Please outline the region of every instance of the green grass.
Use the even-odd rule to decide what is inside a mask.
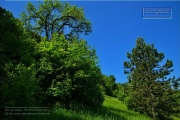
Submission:
[[[107,96],[105,96],[105,100],[103,104],[103,106],[107,109],[112,113],[116,115],[118,115],[125,119],[126,120],[151,120],[151,118],[147,116],[139,114],[139,113],[132,111],[128,110],[126,105],[122,102],[115,98]]]
[[[139,113],[132,111],[128,110],[126,105],[122,102],[115,98],[107,96],[105,96],[105,100],[103,104],[103,107],[98,110],[99,111],[93,112],[89,110],[80,110],[77,112],[60,108],[55,110],[49,115],[43,115],[25,116],[16,116],[14,117],[19,117],[15,119],[21,120],[153,120],[147,116],[139,114]],[[14,119],[15,118],[10,117],[6,120],[12,119]],[[180,120],[180,119],[174,117],[174,120]],[[5,120],[7,119],[3,119]]]

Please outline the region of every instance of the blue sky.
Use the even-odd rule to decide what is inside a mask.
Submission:
[[[126,54],[132,50],[135,46],[135,41],[137,38],[139,36],[144,38],[146,43],[150,44],[154,44],[156,49],[160,52],[163,52],[165,55],[164,63],[168,59],[172,60],[174,65],[173,68],[174,70],[169,77],[173,76],[180,77],[180,1],[176,1],[172,2],[168,1],[163,2],[153,1],[126,1],[128,2],[122,1],[109,2],[111,1],[97,2],[98,1],[90,2],[74,1],[70,3],[84,8],[84,12],[87,19],[89,19],[92,23],[93,28],[93,32],[88,36],[84,36],[84,39],[87,40],[90,46],[96,49],[100,62],[99,64],[101,68],[103,74],[110,75],[115,75],[117,82],[123,83],[128,81],[125,74],[124,76],[123,61],[128,60]],[[172,19],[142,19],[142,9],[147,7],[154,8],[163,8],[168,7],[172,8]],[[28,2],[18,1],[8,1],[0,0],[0,6],[12,12],[15,17],[20,17],[21,12],[25,10],[25,6]],[[36,4],[38,2],[32,2]]]

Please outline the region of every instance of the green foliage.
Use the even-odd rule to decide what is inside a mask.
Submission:
[[[171,83],[172,79],[168,79],[165,77],[171,73],[174,70],[170,69],[173,65],[172,61],[171,60],[167,60],[165,64],[162,66],[159,65],[159,62],[162,62],[164,58],[164,54],[162,53],[158,53],[156,48],[155,50],[154,45],[152,45],[146,44],[142,38],[138,38],[136,42],[136,46],[137,47],[133,48],[132,53],[127,52],[127,56],[129,60],[124,62],[125,73],[128,74],[129,86],[129,97],[128,108],[143,113],[145,113],[151,116],[155,119],[168,119],[174,112],[175,114],[175,107],[178,105],[177,100],[179,99],[175,94],[177,93],[171,87]]]
[[[35,105],[36,101],[35,103],[34,97],[38,88],[37,83],[38,85],[38,81],[36,79],[36,70],[35,70],[32,56],[34,48],[34,44],[32,40],[26,37],[25,32],[20,21],[19,20],[14,18],[11,12],[7,11],[4,9],[0,7],[0,30],[1,34],[0,39],[1,39],[0,44],[0,97],[1,95],[0,100],[1,105],[0,109],[3,113],[4,111],[4,107],[17,107],[24,106],[28,105],[31,106]]]
[[[100,81],[101,90],[104,94],[109,96],[113,96],[117,97],[118,91],[117,84],[115,83],[116,79],[113,75],[108,76],[104,75],[103,75]]]
[[[29,67],[25,67],[22,63],[19,64],[15,66],[11,65],[7,65],[6,68],[6,72],[8,76],[5,79],[0,89],[1,93],[1,100],[4,100],[0,102],[3,103],[3,107],[17,107],[30,106],[34,106],[36,102],[35,101],[34,97],[38,88],[37,84],[38,82],[35,76],[36,72],[33,66],[33,65]],[[14,68],[14,70],[13,71],[10,69]],[[5,92],[2,92],[3,91]]]
[[[53,33],[58,33],[59,35],[64,34],[65,34],[66,38],[69,38],[73,36],[77,36],[78,37],[80,33],[83,33],[88,34],[92,31],[91,28],[91,22],[86,19],[82,8],[79,8],[76,6],[71,5],[67,3],[62,3],[61,1],[57,0],[44,0],[43,2],[39,2],[39,4],[37,7],[31,3],[27,3],[29,4],[26,6],[27,11],[22,13],[22,20],[27,31],[29,31],[33,36],[40,36],[44,33],[47,38],[47,39],[51,39]],[[67,29],[66,31],[64,30]]]
[[[127,83],[123,84],[118,84],[118,92],[119,90],[117,98],[121,101],[125,102],[126,104],[128,101],[128,84]]]
[[[104,100],[103,92],[107,95],[118,97],[118,99],[124,101],[130,109],[144,113],[154,117],[154,119],[168,119],[172,115],[177,115],[177,118],[180,110],[180,99],[179,84],[180,78],[167,79],[166,76],[169,75],[172,70],[168,70],[173,66],[172,61],[168,60],[162,67],[158,64],[164,59],[164,54],[157,52],[153,45],[146,45],[142,38],[138,38],[136,48],[133,49],[131,53],[126,54],[130,61],[124,61],[125,73],[129,74],[129,84],[115,84],[116,79],[113,75],[107,76],[102,74],[98,64],[98,60],[95,50],[88,46],[86,41],[82,39],[77,39],[79,34],[83,33],[87,34],[91,32],[91,24],[85,17],[82,9],[67,3],[62,3],[57,0],[53,1],[45,0],[44,3],[40,2],[38,7],[28,2],[27,11],[22,14],[22,22],[14,18],[12,13],[0,7],[0,41],[0,104],[1,102],[0,113],[4,113],[4,107],[42,106],[57,107],[62,107],[56,111],[49,118],[56,119],[60,117],[63,119],[130,119],[134,118],[139,119],[150,118],[144,117],[136,117],[140,115],[135,112],[124,109],[122,104],[117,99],[105,96],[106,100],[103,105],[104,107],[101,106]],[[92,108],[96,108],[97,112],[91,112]],[[46,38],[42,38],[41,34],[45,34]],[[63,31],[68,27],[68,32]],[[26,120],[26,115],[21,118]],[[62,108],[63,107],[67,108],[68,110]],[[37,116],[41,119],[42,116]],[[49,119],[45,117],[42,119]]]
[[[18,49],[21,44],[19,40],[22,31],[20,27],[18,27],[18,23],[19,21],[13,17],[11,12],[7,11],[4,9],[0,7],[0,30],[1,34],[0,39],[1,39],[0,44],[0,60],[1,64],[0,69],[1,72],[4,67],[4,63],[6,62],[10,62],[8,61],[13,60],[13,62],[16,62],[19,58],[20,60],[19,53],[19,49]]]
[[[175,76],[173,77],[171,83],[172,81],[172,86],[174,90],[179,90],[179,88],[178,88],[180,85],[180,78],[177,78],[176,80]]]
[[[27,106],[48,106],[52,107],[56,102],[67,108],[83,107],[96,108],[102,105],[104,98],[98,85],[102,75],[98,65],[98,59],[95,50],[90,48],[85,40],[77,40],[72,34],[84,32],[86,33],[90,32],[91,27],[89,22],[85,19],[82,9],[77,8],[76,6],[72,6],[68,4],[63,4],[59,2],[46,1],[40,5],[39,10],[37,10],[38,16],[53,11],[51,17],[55,18],[48,18],[48,22],[52,21],[55,28],[50,31],[48,31],[51,37],[51,41],[46,40],[49,38],[41,38],[38,30],[34,30],[32,24],[30,24],[31,18],[26,19],[23,23],[26,29],[24,29],[20,21],[14,18],[12,14],[4,9],[0,8],[0,24],[1,26],[0,31],[2,34],[0,44],[0,74],[1,72],[0,81],[0,94],[1,96],[0,101],[2,104],[1,111],[4,111],[4,107],[8,107],[12,106],[16,107]],[[35,10],[29,2],[28,8],[29,16],[41,25],[43,30],[43,19],[38,20],[31,14]],[[73,30],[70,30],[70,38],[66,39],[67,35],[62,32],[65,26],[69,26]],[[55,12],[62,13],[60,16],[55,16]],[[50,26],[46,27],[49,29]]]
[[[33,60],[32,55],[33,55],[34,47],[35,43],[34,40],[28,38],[28,36],[24,30],[21,23],[18,19],[14,18],[11,12],[7,11],[4,9],[0,8],[0,30],[1,34],[0,39],[1,39],[0,44],[0,60],[1,64],[0,68],[1,73],[3,70],[1,70],[5,67],[5,63],[19,64],[19,62],[21,62],[26,65],[29,66]],[[3,76],[3,73],[2,74]]]
[[[47,105],[56,104],[54,103],[59,102],[67,108],[71,106],[71,107],[81,104],[84,106],[95,108],[101,105],[103,101],[103,97],[100,91],[98,84],[101,77],[101,72],[98,66],[98,60],[94,49],[92,49],[88,46],[86,41],[82,40],[71,39],[72,42],[67,41],[64,36],[60,36],[60,37],[56,34],[54,34],[51,41],[47,41],[45,37],[37,46],[37,53],[40,57],[37,68],[39,68],[38,74],[40,81],[40,85],[43,90],[46,98],[44,102]]]

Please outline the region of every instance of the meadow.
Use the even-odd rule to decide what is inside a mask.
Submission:
[[[154,120],[148,116],[140,114],[140,113],[130,110],[128,110],[126,105],[121,101],[120,101],[116,98],[108,96],[105,95],[105,99],[102,108],[96,111],[86,110],[77,110],[79,109],[73,110],[68,110],[60,108],[57,108],[52,111],[49,115],[25,115],[9,116],[2,120],[8,120],[12,119],[12,120],[16,119],[21,120]],[[172,118],[175,120],[180,120],[180,118],[174,117]]]
[[[98,109],[97,111],[85,110],[78,110],[78,109],[74,111],[72,110],[68,110],[60,108],[57,108],[52,111],[50,115],[34,115],[14,116],[14,118],[9,116],[7,119],[13,119],[15,118],[25,120],[153,120],[149,117],[144,115],[142,115],[136,112],[128,110],[126,105],[122,102],[120,101],[116,98],[108,96],[105,96],[105,99],[102,108]],[[6,120],[5,118],[4,120]]]

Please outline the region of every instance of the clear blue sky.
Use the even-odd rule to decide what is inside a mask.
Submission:
[[[143,37],[147,43],[155,45],[159,52],[164,52],[165,56],[164,62],[168,59],[172,60],[174,65],[174,72],[171,73],[170,77],[173,76],[180,77],[180,1],[176,1],[172,2],[168,1],[164,2],[152,1],[144,2],[146,1],[140,1],[142,2],[136,1],[137,2],[129,1],[125,2],[121,1],[112,2],[106,1],[102,2],[84,2],[72,1],[71,4],[77,5],[84,8],[84,11],[87,19],[91,20],[93,27],[93,32],[89,36],[85,36],[84,39],[88,41],[89,45],[96,49],[100,62],[99,64],[101,68],[103,74],[110,75],[115,75],[117,82],[123,83],[128,81],[125,74],[124,76],[123,61],[127,60],[126,53],[131,51],[134,46],[135,48],[135,41],[138,36]],[[171,7],[172,9],[172,19],[142,19],[142,7],[154,7],[158,8]],[[18,18],[23,10],[25,10],[25,6],[28,2],[16,1],[8,1],[0,0],[0,6],[12,12],[14,16]],[[38,2],[32,2],[36,4]]]

